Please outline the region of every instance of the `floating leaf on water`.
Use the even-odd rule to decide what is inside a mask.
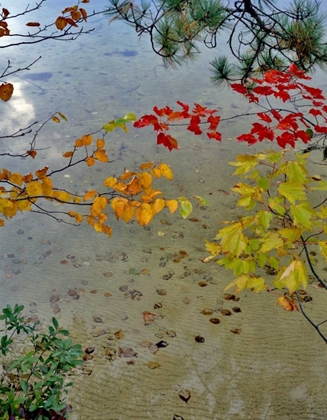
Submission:
[[[65,260],[61,260],[60,263],[64,265],[67,264],[68,264],[69,261]]]
[[[94,316],[93,318],[94,322],[99,323],[103,323],[103,322],[102,318],[98,316]]]
[[[141,272],[144,276],[145,275],[149,274],[149,270],[147,269],[142,269]]]
[[[141,347],[149,348],[152,344],[150,341],[146,340],[145,340],[140,343]]]
[[[157,293],[158,295],[163,296],[167,294],[166,290],[164,289],[157,289]]]
[[[209,284],[207,282],[203,281],[199,281],[198,284],[200,287],[205,287]]]
[[[210,320],[209,321],[214,324],[219,324],[220,323],[220,319],[216,318],[210,318]]]
[[[181,399],[186,403],[188,402],[191,397],[191,395],[190,391],[186,389],[186,390],[184,389],[178,392],[180,393],[178,394],[180,398]]]
[[[201,220],[195,217],[191,217],[187,219],[190,221],[193,222],[200,222]]]
[[[102,294],[106,297],[110,297],[113,295],[109,292],[105,292]]]
[[[151,362],[148,362],[148,367],[151,369],[156,369],[160,367],[161,365],[158,363],[153,361],[149,361]]]
[[[88,347],[83,351],[87,354],[91,354],[95,351],[95,347]]]
[[[93,289],[88,293],[95,294],[97,293],[97,290],[96,289]]]
[[[123,330],[119,330],[114,333],[115,337],[119,340],[123,338],[125,335],[122,331]]]
[[[241,333],[241,329],[237,328],[233,329],[230,330],[230,331],[235,334],[240,334]]]
[[[224,316],[228,316],[232,315],[232,312],[230,310],[226,309],[222,309],[221,312],[222,315]]]
[[[199,335],[197,336],[195,336],[195,341],[198,343],[204,343],[205,341],[204,337],[203,337]]]
[[[158,231],[158,236],[162,237],[165,236],[165,232],[162,231]]]
[[[213,314],[213,310],[211,309],[203,309],[201,312],[202,314],[207,315],[211,315]]]
[[[157,347],[160,348],[164,348],[168,346],[170,344],[166,342],[167,341],[162,340],[157,343],[156,344]]]
[[[191,301],[190,298],[186,297],[184,297],[182,301],[183,303],[187,305],[188,303],[189,305]]]

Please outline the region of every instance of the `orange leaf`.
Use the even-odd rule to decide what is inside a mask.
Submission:
[[[94,197],[97,193],[95,190],[91,190],[87,192],[86,192],[83,198],[83,200],[84,202],[89,200]]]
[[[151,168],[153,168],[154,164],[154,162],[147,162],[145,163],[144,163],[140,165],[140,169],[145,170]]]
[[[34,159],[37,154],[38,153],[34,150],[29,150],[31,151],[27,151],[26,154],[30,156]]]
[[[155,167],[156,168],[151,169],[151,173],[157,178],[160,178],[161,176],[161,172],[159,168]]]
[[[84,141],[81,139],[77,139],[75,142],[75,146],[77,147],[81,147],[84,146]]]
[[[177,209],[178,208],[178,204],[177,200],[166,200],[166,206],[168,207],[171,214],[175,212]]]
[[[37,178],[42,179],[45,177],[47,172],[49,168],[48,166],[43,167],[45,168],[35,171],[35,174]]]
[[[78,21],[82,16],[81,12],[77,10],[78,11],[73,11],[71,12],[71,16],[73,20]]]
[[[138,180],[135,176],[128,185],[127,192],[131,195],[136,195],[140,193],[141,192],[141,188]]]
[[[152,177],[149,173],[145,172],[140,174],[139,175],[139,181],[141,186],[144,191],[144,192],[148,194],[150,192],[152,183]]]
[[[52,119],[54,122],[59,123],[60,123],[60,119],[58,117],[54,116],[53,115]]]
[[[64,14],[68,12],[76,11],[77,10],[77,6],[75,7],[66,7],[62,12],[62,14]]]
[[[36,22],[30,22],[26,23],[26,26],[33,27],[39,27],[40,25],[40,23]]]
[[[14,86],[10,83],[5,83],[7,84],[2,84],[0,87],[0,99],[4,101],[8,101],[11,97],[13,93],[14,89]]]
[[[86,135],[82,136],[82,139],[84,146],[88,146],[91,145],[92,141],[93,141],[93,139],[91,135]]]
[[[69,18],[65,18],[66,22],[72,26],[77,27],[79,26],[74,22],[74,20],[70,18]]]
[[[133,172],[132,172],[127,169],[126,169],[124,174],[120,175],[119,179],[123,181],[128,179],[135,175],[137,173]]]
[[[108,156],[106,155],[106,151],[103,149],[99,150],[98,150],[94,153],[94,157],[101,162],[108,162]]]
[[[3,227],[4,225],[4,220],[2,219],[0,219],[0,227]]]
[[[97,217],[102,213],[105,208],[107,204],[107,200],[105,197],[101,196],[102,197],[97,197],[95,198],[91,207],[91,215],[95,217]]]
[[[97,144],[97,149],[102,149],[105,145],[105,141],[102,139],[98,139],[96,140]]]
[[[34,176],[30,173],[25,175],[22,177],[22,179],[24,183],[28,183],[32,181],[33,177]]]
[[[7,10],[9,9],[3,8],[2,9],[3,17],[5,18],[11,13]]]
[[[20,173],[15,172],[15,173],[10,174],[9,181],[17,185],[21,186],[23,181],[22,176]]]
[[[299,311],[299,310],[296,304],[290,299],[285,296],[280,296],[282,297],[279,297],[276,304],[277,306],[281,306],[287,311],[292,311],[294,310]]]
[[[154,320],[156,316],[157,315],[150,312],[146,311],[145,311],[142,313],[143,315],[144,324],[147,325],[152,324],[150,323],[154,322]]]
[[[67,158],[73,156],[73,152],[72,151],[68,151],[66,152],[62,155],[62,156]]]
[[[108,226],[104,225],[102,227],[102,232],[106,234],[110,237],[112,236],[112,228]]]
[[[86,23],[87,21],[87,13],[85,9],[84,8],[80,8],[79,11],[80,11],[83,18]]]
[[[55,24],[58,30],[62,30],[66,27],[67,23],[66,19],[63,17],[58,17],[55,22]]]
[[[88,156],[90,157],[86,158],[86,164],[89,166],[93,166],[95,164],[95,160],[92,156]]]
[[[69,211],[68,214],[70,217],[74,217],[76,222],[77,223],[81,223],[83,219],[83,216],[80,214],[73,211]]]

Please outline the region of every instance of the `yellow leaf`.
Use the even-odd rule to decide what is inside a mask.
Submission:
[[[210,242],[206,240],[206,248],[211,254],[211,255],[215,256],[221,253],[221,246],[219,244]]]
[[[95,190],[91,190],[87,192],[86,192],[83,198],[83,200],[84,202],[89,200],[94,197],[97,193]]]
[[[36,169],[35,174],[38,179],[42,179],[46,177],[46,174],[49,168],[50,167],[46,166],[45,167],[39,170],[37,170]]]
[[[237,287],[235,293],[239,293],[241,291],[245,288],[249,289],[257,293],[259,293],[267,289],[267,285],[265,283],[264,279],[261,277],[253,277],[247,274],[246,274],[239,277],[237,278],[232,282],[224,289],[225,291],[232,287]]]
[[[64,114],[60,112],[58,112],[58,114],[63,120],[68,121],[68,120]]]
[[[83,219],[83,216],[80,214],[73,211],[69,211],[68,214],[70,217],[74,217],[76,222],[77,223],[81,223]]]
[[[178,201],[176,200],[166,200],[166,206],[168,207],[171,214],[175,212],[177,210],[178,206]]]
[[[38,196],[42,195],[42,184],[38,181],[30,181],[26,186],[26,190],[29,196]]]
[[[66,152],[62,155],[62,156],[67,158],[73,156],[73,152],[72,151],[68,151]]]
[[[161,171],[158,167],[154,167],[156,168],[151,169],[151,173],[157,178],[160,178],[161,176]]]
[[[127,188],[127,185],[124,183],[120,182],[116,184],[113,187],[114,190],[117,191],[124,193]]]
[[[81,139],[76,139],[75,144],[76,147],[80,147],[84,146],[84,141]]]
[[[90,146],[93,140],[93,139],[91,135],[86,135],[82,136],[83,145],[86,146]]]
[[[133,196],[139,194],[141,191],[141,189],[139,181],[136,177],[134,177],[127,186],[127,188],[126,192]]]
[[[2,219],[0,219],[0,227],[3,227],[4,225],[4,220]]]
[[[107,204],[107,200],[105,197],[101,196],[102,197],[97,197],[95,198],[91,207],[91,215],[95,217],[99,216],[103,211],[105,208]]]
[[[308,277],[305,265],[299,260],[294,260],[285,268],[284,266],[279,272],[277,278],[274,282],[275,286],[279,289],[288,288],[290,295],[301,287],[306,288],[308,283]]]
[[[108,162],[108,159],[109,161],[107,154],[106,156],[106,151],[103,149],[99,150],[98,150],[94,153],[94,157],[101,162]]]
[[[23,181],[22,175],[19,173],[15,172],[15,173],[10,174],[10,176],[9,180],[13,183],[17,185],[21,186]]]
[[[17,200],[17,204],[19,209],[21,212],[26,211],[30,211],[32,204],[29,200]]]
[[[88,215],[87,218],[87,222],[89,225],[94,226],[94,217],[90,215]]]
[[[86,162],[87,166],[93,166],[95,163],[95,159],[91,156],[90,156],[86,158]]]
[[[102,139],[98,139],[96,140],[97,148],[98,149],[102,149],[105,145],[105,141]]]
[[[162,163],[158,165],[158,169],[160,170],[162,176],[169,180],[173,180],[173,174],[171,170],[167,164],[163,163]]]
[[[113,177],[107,177],[109,178],[105,179],[104,184],[106,187],[110,188],[114,186],[114,185],[118,183],[117,178]]]
[[[219,231],[216,237],[217,239],[221,239],[221,244],[223,252],[226,253],[230,252],[232,257],[233,256],[239,257],[245,249],[247,245],[247,239],[243,233],[244,227],[242,223],[238,222],[230,225],[220,230]]]
[[[71,198],[71,196],[68,192],[59,190],[60,191],[54,191],[54,197],[60,201],[67,202],[69,202]]]
[[[152,184],[152,177],[149,173],[145,172],[143,173],[139,173],[138,176],[141,187],[146,194],[150,193]]]
[[[53,187],[51,178],[47,177],[45,177],[42,181],[42,191],[44,196],[48,196],[49,197],[53,195]]]
[[[110,203],[113,210],[115,214],[116,219],[119,220],[120,217],[122,219],[127,223],[131,220],[134,215],[135,210],[131,202],[125,198],[120,198],[116,197]]]
[[[145,163],[144,163],[140,165],[140,169],[145,170],[151,168],[153,168],[154,164],[154,162],[147,162]]]
[[[154,214],[158,214],[165,206],[165,200],[162,198],[157,198],[153,204],[152,206],[154,213]]]
[[[151,221],[153,217],[153,213],[152,209],[150,205],[146,203],[144,203],[139,207],[137,208],[136,213],[136,219],[138,223],[142,226],[144,226],[146,225]]]
[[[126,180],[132,177],[137,174],[134,172],[132,172],[127,169],[126,169],[124,173],[125,174],[120,175],[119,178],[122,181]]]
[[[58,117],[54,116],[53,115],[52,119],[54,122],[59,123],[60,123],[60,119]]]

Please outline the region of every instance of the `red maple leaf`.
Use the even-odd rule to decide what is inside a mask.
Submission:
[[[218,141],[221,141],[222,138],[221,133],[217,132],[208,132],[207,135],[209,139],[214,139]]]
[[[191,116],[190,123],[187,129],[192,132],[196,135],[198,135],[202,134],[202,130],[200,128],[199,124],[201,121],[199,116],[197,115],[193,116]]]
[[[158,145],[161,144],[166,147],[171,151],[174,149],[178,149],[178,142],[172,136],[164,134],[162,132],[157,135],[157,143]]]

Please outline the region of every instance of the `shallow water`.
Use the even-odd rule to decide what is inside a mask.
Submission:
[[[228,190],[235,182],[228,161],[249,148],[234,141],[244,126],[234,120],[222,127],[224,141],[219,143],[188,134],[184,129],[176,130],[181,150],[171,152],[157,146],[153,131],[131,129],[128,134],[117,131],[110,137],[108,153],[114,163],[87,168],[83,164],[56,178],[56,184],[79,191],[101,187],[105,177],[123,172],[126,167],[132,170],[145,161],[167,162],[171,167],[176,179],[158,184],[169,197],[202,195],[211,202],[207,209],[195,208],[192,221],[182,219],[179,215],[161,214],[145,229],[132,222],[127,225],[111,220],[115,231],[110,241],[87,226],[73,227],[43,216],[23,214],[8,222],[2,229],[0,272],[1,305],[23,303],[28,313],[37,315],[46,325],[53,313],[83,347],[95,346],[94,358],[86,363],[85,372],[77,374],[74,387],[70,393],[74,420],[181,419],[187,420],[254,419],[325,419],[326,401],[323,391],[326,383],[325,344],[299,313],[287,313],[275,307],[273,296],[242,293],[238,303],[223,301],[223,289],[232,279],[231,274],[212,264],[205,265],[199,260],[206,255],[204,241],[214,237],[222,221],[237,217],[242,212],[235,207],[235,196]],[[213,51],[203,51],[202,59],[177,71],[164,68],[159,57],[154,56],[146,39],[138,40],[134,32],[125,25],[117,23],[108,27],[106,19],[97,19],[94,32],[71,43],[38,44],[29,49],[30,57],[44,56],[29,72],[21,73],[14,78],[15,96],[5,105],[2,132],[46,119],[55,111],[63,112],[70,122],[48,125],[38,141],[39,147],[46,148],[35,160],[6,161],[4,166],[11,165],[22,172],[38,169],[47,164],[52,169],[62,165],[61,152],[68,150],[75,139],[128,112],[140,115],[151,112],[153,106],[174,105],[176,100],[216,107],[226,117],[249,110],[249,105],[227,89],[217,90],[210,82],[209,60],[214,56]],[[323,318],[323,302],[318,290],[310,289],[314,304],[308,304]],[[17,65],[24,64],[24,48],[17,47],[13,54]],[[9,150],[27,149],[22,137],[9,146]],[[242,310],[224,318],[220,309],[231,309],[236,306]],[[210,318],[220,318],[220,324],[210,323]],[[323,86],[324,80],[318,72],[318,85]],[[248,150],[254,153],[261,145]]]

